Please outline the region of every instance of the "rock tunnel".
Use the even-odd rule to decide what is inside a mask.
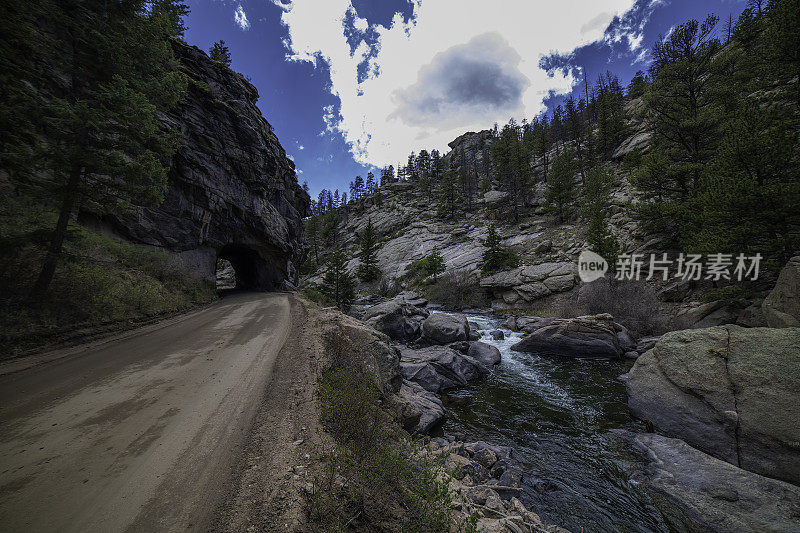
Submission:
[[[237,289],[256,290],[272,290],[278,288],[284,278],[284,272],[279,267],[275,259],[267,260],[256,250],[246,245],[240,244],[227,244],[217,252],[217,288],[231,288],[230,284]],[[235,281],[230,279],[230,273],[219,271],[227,266],[225,262],[229,262],[234,272]]]

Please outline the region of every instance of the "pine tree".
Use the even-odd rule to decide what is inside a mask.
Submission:
[[[574,151],[571,149],[565,149],[561,154],[557,156],[553,162],[552,167],[547,177],[547,187],[545,195],[550,211],[557,215],[559,222],[564,222],[572,213],[571,205],[573,201],[576,186],[575,181],[575,174],[577,170]]]
[[[58,218],[50,237],[45,258],[30,297],[39,300],[47,291],[58,266],[68,226],[79,204],[96,212],[123,211],[134,205],[154,205],[162,201],[167,181],[167,162],[178,146],[179,132],[163,128],[158,114],[174,106],[186,91],[186,77],[180,71],[166,36],[179,35],[182,30],[173,14],[183,13],[180,2],[160,1],[149,11],[145,0],[122,2],[81,2],[79,6],[68,2],[27,3],[27,9],[3,11],[3,58],[0,74],[3,108],[0,112],[0,160],[15,187],[57,206]],[[57,94],[51,92],[54,71],[59,77]],[[53,96],[43,101],[42,94]]]
[[[608,210],[611,203],[611,191],[614,180],[613,173],[598,164],[589,169],[584,185],[581,206],[581,215],[589,221],[587,233],[587,241],[592,246],[593,250],[604,258],[612,265],[616,264],[616,260],[619,249],[619,243],[610,230],[607,219]]]
[[[487,249],[483,252],[480,267],[483,274],[486,275],[503,270],[509,269],[517,266],[519,262],[519,258],[513,251],[504,249],[500,243],[500,239],[494,224],[491,224],[488,229],[488,233],[484,245]]]
[[[419,270],[424,277],[432,276],[434,284],[437,280],[438,275],[446,270],[446,265],[442,256],[438,249],[434,247],[430,254],[429,254],[422,259],[414,263],[414,264]]]
[[[697,194],[702,175],[716,151],[722,102],[714,90],[713,60],[719,49],[719,42],[712,37],[717,18],[710,15],[703,23],[693,20],[678,26],[669,36],[657,42],[653,49],[653,63],[649,71],[653,81],[645,95],[645,102],[653,118],[652,149],[643,160],[641,169],[634,176],[634,184],[645,193],[645,200],[638,209],[640,219],[646,228],[678,241],[697,230],[696,214],[691,205]]]
[[[340,309],[345,312],[348,311],[355,297],[355,281],[352,275],[347,271],[346,266],[347,259],[343,251],[339,247],[329,255],[327,269],[323,277],[321,291]]]
[[[361,237],[360,245],[359,258],[360,264],[358,268],[358,276],[361,281],[368,282],[378,279],[381,274],[380,270],[377,265],[377,257],[376,257],[378,246],[376,233],[370,219],[368,219],[368,223]]]
[[[231,61],[231,55],[229,49],[225,44],[224,39],[219,41],[215,42],[209,52],[209,56],[212,60],[217,62],[227,67],[230,67]]]
[[[438,198],[437,213],[440,217],[448,219],[453,218],[457,211],[460,198],[459,190],[458,177],[457,173],[455,169],[451,169],[445,173],[439,185]]]

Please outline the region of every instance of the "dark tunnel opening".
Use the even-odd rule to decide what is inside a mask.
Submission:
[[[244,245],[234,244],[228,244],[219,251],[217,257],[217,286],[218,290],[232,289],[263,290],[272,288],[271,280],[267,279],[265,263],[256,251]]]

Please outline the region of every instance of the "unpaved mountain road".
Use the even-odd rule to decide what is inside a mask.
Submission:
[[[60,354],[58,359],[0,377],[0,531],[175,531],[219,529],[220,506],[226,502],[237,504],[244,450],[250,448],[254,422],[258,418],[269,438],[260,438],[271,448],[293,440],[299,420],[283,423],[292,404],[285,399],[297,393],[295,379],[311,379],[307,368],[301,368],[293,352],[298,325],[293,323],[303,306],[294,295],[279,293],[241,293],[229,295],[209,307],[117,338]]]

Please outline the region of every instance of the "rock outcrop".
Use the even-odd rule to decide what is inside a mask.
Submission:
[[[496,298],[501,299],[507,304],[514,304],[520,301],[530,302],[552,294],[571,290],[577,284],[577,269],[574,262],[551,262],[525,266],[502,272],[481,279],[480,286],[491,291]]]
[[[743,470],[691,447],[683,441],[653,434],[639,434],[633,440],[635,447],[642,451],[647,464],[642,470],[634,474],[633,479],[645,486],[665,518],[679,531],[728,532],[800,531],[800,487]]]
[[[800,327],[800,256],[796,256],[790,260],[781,272],[774,288],[763,302],[762,309],[768,326],[776,328],[793,327]]]
[[[682,439],[695,448],[749,471],[798,484],[800,480],[800,343],[800,329],[744,328],[733,324],[705,329],[670,332],[661,337],[654,347],[639,358],[627,376],[628,405],[636,417],[649,421],[661,433]]]
[[[188,93],[182,102],[161,119],[165,126],[175,128],[182,133],[181,146],[170,163],[169,180],[163,203],[157,207],[139,209],[132,215],[115,214],[102,216],[87,212],[80,213],[84,222],[127,240],[155,247],[175,256],[184,266],[206,279],[213,281],[218,258],[230,260],[235,270],[237,285],[248,288],[269,289],[297,281],[297,266],[302,257],[302,219],[307,213],[310,198],[297,183],[293,162],[288,159],[275,134],[256,106],[258,92],[243,76],[211,60],[199,49],[174,40],[173,49],[183,71],[189,78]]]
[[[621,326],[613,322],[613,318],[606,314],[602,314],[568,319],[555,319],[544,321],[544,325],[532,329],[528,336],[512,346],[512,350],[543,355],[567,357],[608,358],[620,358],[625,352],[620,339],[620,334],[624,331]]]

